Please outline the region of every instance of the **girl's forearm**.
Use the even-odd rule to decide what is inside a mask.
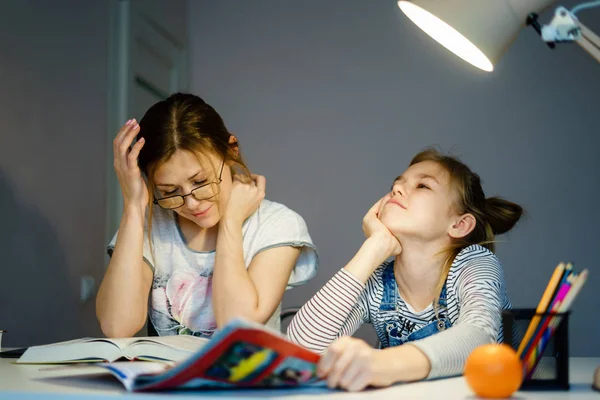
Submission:
[[[380,241],[373,237],[366,240],[351,261],[339,272],[301,308],[288,327],[288,334],[289,338],[305,347],[317,352],[324,352],[333,341],[343,336],[352,335],[362,324],[368,313],[364,306],[356,307],[366,283],[373,272],[386,258],[385,248]]]
[[[381,364],[388,366],[382,369],[381,373],[389,374],[388,382],[407,382],[425,379],[429,374],[431,369],[431,365],[427,356],[418,348],[409,343],[404,345],[392,347],[381,350]]]
[[[298,312],[289,325],[287,333],[290,340],[318,353],[324,352],[337,338],[353,334],[364,321],[366,312],[362,307],[355,307],[365,287],[348,272],[342,269],[327,282]]]
[[[374,237],[371,237],[366,240],[356,254],[344,268],[347,271],[363,283],[366,283],[373,272],[380,265],[388,258],[387,253],[383,243]]]

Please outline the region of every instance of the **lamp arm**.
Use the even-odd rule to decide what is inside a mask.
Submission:
[[[573,13],[560,5],[556,10],[553,18],[550,23],[545,25],[540,28],[535,19],[536,15],[533,15],[534,22],[531,22],[529,17],[527,23],[533,26],[547,44],[570,42],[575,42],[599,62],[600,62],[600,37],[593,32],[582,23]],[[600,4],[600,1],[585,4],[588,8]]]
[[[583,24],[580,21],[578,24],[581,31],[581,37],[577,41],[578,45],[588,52],[591,56],[595,58],[600,63],[600,37],[593,32]]]
[[[591,1],[584,3],[578,5],[574,7],[571,11],[574,15],[583,10],[591,8],[599,7],[600,5],[600,0],[594,0],[596,1]]]

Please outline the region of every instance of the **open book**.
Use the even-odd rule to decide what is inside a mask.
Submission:
[[[128,391],[143,391],[200,388],[273,387],[280,387],[304,385],[322,385],[326,383],[317,377],[316,370],[319,355],[288,341],[284,335],[265,326],[239,319],[235,319],[217,333],[210,341],[191,356],[173,365],[145,362],[122,362],[99,364],[118,378]]]
[[[28,348],[16,363],[41,364],[96,362],[111,362],[123,358],[131,360],[164,361],[178,361],[184,359],[197,351],[207,343],[208,339],[200,338],[186,335],[178,336],[121,338],[117,339],[87,338]]]

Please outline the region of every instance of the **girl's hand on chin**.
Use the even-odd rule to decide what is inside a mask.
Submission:
[[[382,207],[390,196],[387,195],[377,201],[367,212],[363,218],[362,223],[362,227],[366,238],[371,237],[375,232],[382,231],[387,229],[383,223],[379,220],[378,215]]]
[[[389,193],[373,205],[366,214],[363,219],[362,225],[363,231],[367,239],[371,239],[381,243],[388,256],[395,256],[400,254],[402,250],[401,244],[398,240],[380,220],[379,215],[385,204],[390,197]]]

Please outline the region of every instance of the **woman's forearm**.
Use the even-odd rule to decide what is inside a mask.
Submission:
[[[152,279],[152,272],[143,260],[144,212],[138,209],[130,208],[125,210],[121,220],[118,236],[107,270],[98,291],[96,302],[96,314],[104,334],[109,337],[129,337],[135,335],[143,326],[146,320],[148,296]]]
[[[257,291],[246,268],[243,255],[242,223],[228,220],[222,220],[219,224],[212,287],[213,305],[217,326],[220,328],[233,318],[242,317],[258,321],[258,303],[259,299]]]

